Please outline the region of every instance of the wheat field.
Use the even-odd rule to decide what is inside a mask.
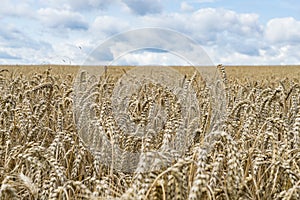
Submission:
[[[127,109],[134,122],[142,127],[147,127],[157,117],[150,112],[152,103],[159,104],[166,110],[166,122],[154,121],[164,128],[145,131],[150,133],[145,138],[133,137],[124,133],[124,128],[117,125],[116,118],[112,113],[113,107],[111,96],[118,79],[130,69],[123,67],[109,68],[107,73],[91,88],[97,96],[94,115],[99,132],[88,138],[81,137],[86,129],[78,129],[78,116],[73,108],[77,101],[74,97],[74,82],[78,74],[79,68],[75,66],[0,66],[0,199],[163,199],[258,199],[300,199],[300,66],[270,66],[266,67],[252,66],[230,67],[219,66],[217,70],[220,76],[226,102],[224,114],[219,120],[223,123],[217,130],[211,129],[212,111],[215,105],[207,87],[199,74],[193,74],[183,68],[175,68],[184,74],[183,87],[192,87],[199,106],[196,125],[190,124],[182,126],[186,121],[179,114],[184,107],[171,92],[156,84],[148,84],[130,97],[131,107]],[[98,141],[100,137],[105,136],[128,152],[139,152],[134,155],[142,155],[142,152],[158,149],[170,143],[179,127],[183,127],[183,133],[194,136],[181,156],[172,158],[168,163],[154,170],[146,170],[148,162],[141,156],[136,159],[124,154],[118,155],[105,146],[104,142]],[[100,159],[98,154],[91,150],[89,144],[96,143],[94,147],[107,148],[110,160],[120,160],[120,170],[115,166],[111,166],[113,162]],[[132,171],[122,170],[122,164],[126,161],[135,164]],[[81,99],[91,98],[83,95]]]

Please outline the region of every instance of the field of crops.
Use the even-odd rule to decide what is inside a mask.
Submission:
[[[190,95],[197,100],[188,103],[192,105],[197,102],[199,109],[194,112],[200,115],[192,117],[188,107],[169,90],[158,84],[146,84],[130,96],[127,115],[136,127],[141,127],[136,135],[128,133],[135,128],[125,126],[128,120],[113,114],[116,105],[112,96],[120,76],[129,72],[129,68],[116,67],[107,71],[95,81],[87,78],[83,72],[78,73],[78,67],[54,66],[1,66],[0,71],[0,199],[167,199],[300,199],[300,66],[270,67],[226,67],[219,66],[217,71],[221,78],[220,87],[224,87],[224,114],[218,118],[213,115],[218,102],[211,94],[200,74],[180,68],[176,68],[184,77],[182,84],[183,92],[189,88],[195,93]],[[153,163],[158,149],[163,150],[165,158],[157,159],[165,163]],[[180,155],[168,149],[173,145],[175,150],[178,146],[186,146]],[[74,84],[79,79],[90,87],[77,89]],[[122,151],[110,149],[113,145],[118,145]],[[178,133],[182,133],[187,140],[178,137]],[[188,113],[190,118],[183,117],[181,113]],[[89,118],[84,118],[82,113],[88,113]],[[89,127],[82,125],[87,119]],[[126,120],[121,126],[119,120]],[[156,114],[165,109],[162,115]],[[77,93],[85,90],[89,93]],[[212,128],[216,124],[220,124],[217,128]]]

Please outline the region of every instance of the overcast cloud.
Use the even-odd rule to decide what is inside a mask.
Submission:
[[[63,64],[83,64],[94,48],[98,47],[114,35],[131,30],[150,27],[160,27],[176,31],[197,42],[208,55],[214,64],[222,63],[226,65],[255,64],[300,64],[300,2],[291,0],[276,0],[271,2],[253,1],[247,0],[242,3],[232,0],[192,0],[188,1],[168,0],[164,1],[160,0],[53,0],[46,1],[38,0],[2,0],[0,10],[0,64],[42,64],[46,63]],[[187,62],[181,58],[165,51],[133,51],[126,55],[123,48],[127,40],[113,45],[99,55],[99,64],[114,60],[120,55],[125,55],[113,63],[124,64],[183,64]],[[161,35],[155,38],[144,33],[133,40],[141,46],[145,44],[168,41],[167,36]],[[189,45],[179,41],[172,41],[180,51],[189,51]]]

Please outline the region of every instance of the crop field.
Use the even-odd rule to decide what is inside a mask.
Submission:
[[[274,199],[300,199],[300,66],[243,66],[237,67],[217,66],[216,71],[221,79],[217,86],[224,89],[221,96],[213,96],[200,74],[191,68],[173,67],[183,78],[179,82],[180,90],[171,90],[157,83],[142,84],[138,89],[128,86],[129,83],[135,84],[133,76],[125,84],[117,81],[123,76],[130,73],[131,67],[107,67],[101,77],[87,75],[76,66],[0,66],[0,199],[160,199],[164,200],[175,199],[251,199],[255,200]],[[118,97],[131,92],[126,104],[127,108],[123,109]],[[166,82],[172,78],[165,76]]]

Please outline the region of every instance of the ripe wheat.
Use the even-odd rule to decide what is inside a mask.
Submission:
[[[299,80],[287,77],[283,80],[266,77],[264,81],[236,78],[227,74],[224,66],[218,66],[225,92],[227,103],[223,126],[218,130],[211,130],[212,100],[209,90],[200,79],[199,74],[186,75],[182,83],[182,96],[186,95],[186,90],[192,86],[199,103],[199,115],[189,121],[181,117],[182,110],[186,109],[173,93],[157,83],[148,83],[130,97],[127,112],[115,117],[112,111],[113,105],[111,98],[118,77],[107,73],[97,81],[97,77],[89,76],[83,72],[80,76],[81,86],[75,90],[88,91],[75,100],[73,84],[76,77],[72,74],[64,75],[48,70],[30,75],[22,75],[5,69],[0,71],[0,199],[300,199],[300,93]],[[168,147],[174,139],[178,145],[185,145],[189,148],[180,155],[166,151],[164,155],[168,158],[156,168],[150,170],[152,160],[157,156],[155,150]],[[73,104],[80,105],[81,112],[87,112],[92,120],[85,125],[84,116],[74,110]],[[185,133],[187,138],[193,136],[192,141],[176,136],[176,132]],[[112,143],[118,145],[123,151],[118,153],[112,149]],[[91,148],[83,141],[89,141],[92,147],[98,149],[98,153],[93,153]],[[84,139],[80,133],[88,130],[90,134]],[[189,107],[190,114],[197,113],[193,107]],[[131,131],[136,131],[136,135],[127,135]],[[131,153],[137,153],[138,157],[130,157]],[[137,136],[141,133],[146,133],[143,138]],[[124,166],[134,171],[124,171]]]

